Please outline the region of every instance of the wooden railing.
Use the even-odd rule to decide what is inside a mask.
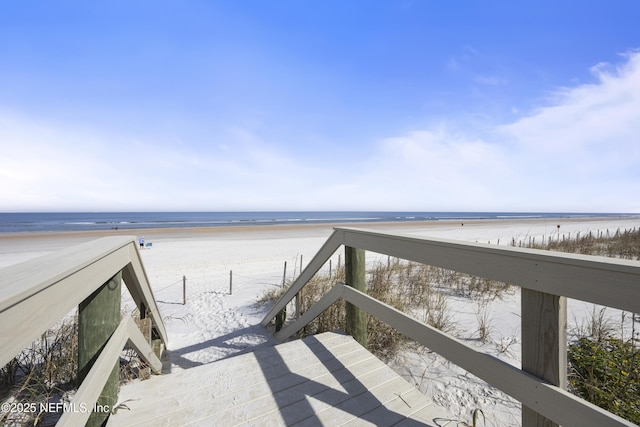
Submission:
[[[119,378],[119,357],[127,342],[149,366],[154,373],[160,373],[162,364],[159,358],[162,346],[167,342],[166,331],[133,238],[129,237],[106,237],[0,270],[0,367],[5,365],[31,343],[75,308],[79,306],[79,345],[79,377],[82,381],[66,412],[64,411],[57,425],[83,425],[91,419],[91,423],[101,424],[115,405],[117,397],[117,382]],[[147,326],[146,338],[129,315],[121,320],[120,301],[120,281],[125,283],[140,312],[142,324]],[[102,413],[91,412],[107,384],[115,382],[115,396],[110,395],[106,403],[99,403]],[[152,348],[151,339],[156,351]]]
[[[572,298],[636,313],[640,312],[640,262],[510,247],[502,247],[446,240],[427,239],[354,229],[337,228],[281,299],[275,303],[261,323],[265,326],[288,304],[340,246],[345,245],[345,270],[346,284],[339,283],[297,320],[277,332],[276,337],[283,340],[295,334],[341,297],[357,310],[347,310],[347,332],[352,333],[357,340],[366,344],[366,336],[358,335],[363,328],[359,323],[357,309],[362,309],[523,403],[522,425],[526,427],[547,425],[584,426],[633,426],[633,424],[567,392],[566,317],[566,297]],[[362,290],[364,271],[363,254],[365,250],[521,286],[522,332],[522,370],[514,367],[488,354],[484,353],[365,294]],[[350,280],[355,282],[355,290]]]

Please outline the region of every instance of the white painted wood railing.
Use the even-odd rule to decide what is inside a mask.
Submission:
[[[103,238],[5,268],[0,271],[0,366],[3,366],[52,326],[84,301],[119,272],[142,316],[147,316],[151,321],[152,334],[164,345],[167,341],[166,331],[144,269],[133,237],[115,236]],[[92,409],[124,347],[127,342],[149,366],[154,373],[160,373],[162,364],[149,343],[131,317],[125,317],[106,343],[72,400]],[[70,411],[63,414],[57,425],[85,425],[90,415],[90,411]]]
[[[634,424],[566,392],[566,297],[572,298],[636,313],[640,312],[640,262],[510,247],[501,247],[448,240],[420,238],[355,229],[337,228],[280,300],[276,302],[261,323],[265,326],[286,306],[340,246],[362,249],[512,284],[522,288],[522,370],[490,356],[347,285],[339,283],[295,322],[286,326],[275,335],[280,339],[286,339],[300,330],[340,298],[362,309],[523,403],[523,426],[543,425],[586,426],[633,426]]]

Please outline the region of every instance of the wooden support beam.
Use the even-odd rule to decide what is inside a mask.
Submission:
[[[286,305],[282,310],[277,313],[275,319],[275,331],[278,332],[282,329],[285,323],[286,319]]]
[[[286,321],[286,305],[275,315],[275,331],[278,332],[282,329]],[[284,265],[284,269],[282,283],[282,287],[284,290],[286,283],[286,277],[287,263],[285,260]],[[295,263],[294,265],[294,277],[295,275]]]
[[[151,346],[152,328],[152,319],[149,317],[144,317],[141,312],[140,325],[140,330],[146,342]],[[141,379],[148,379],[151,374],[151,370],[149,366],[140,370],[140,375],[139,373]]]
[[[345,284],[362,292],[366,292],[366,278],[365,255],[365,250],[362,249],[345,246]],[[346,332],[355,338],[354,339],[366,348],[367,346],[367,313],[351,303],[346,303]]]
[[[119,272],[93,293],[79,305],[78,324],[78,382],[81,383],[86,377],[105,345],[120,323],[121,311],[121,292],[122,272]],[[114,408],[117,402],[119,383],[119,363],[115,362],[105,386],[96,403],[96,407],[107,408]],[[103,426],[110,413],[103,411],[101,412],[93,412],[87,422],[86,426]]]
[[[522,367],[524,371],[566,390],[567,386],[567,353],[566,330],[567,315],[566,298],[528,289],[522,288],[521,293]],[[556,427],[559,426],[531,409],[523,405],[522,410],[522,427]]]

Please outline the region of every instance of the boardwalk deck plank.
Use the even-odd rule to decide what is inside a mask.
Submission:
[[[192,379],[200,379],[203,375],[207,375],[207,369],[224,376],[239,375],[234,371],[238,366],[242,366],[242,373],[249,375],[255,372],[261,372],[265,377],[277,376],[279,371],[283,370],[283,366],[274,366],[270,369],[263,369],[256,363],[257,358],[269,357],[273,352],[272,348],[275,348],[279,355],[291,364],[302,363],[306,360],[315,359],[331,358],[331,353],[326,353],[327,349],[321,347],[328,346],[337,351],[343,351],[339,348],[344,345],[352,345],[353,341],[348,335],[335,333],[323,338],[319,336],[321,340],[307,341],[298,340],[274,347],[260,348],[253,352],[230,357],[221,361],[198,366],[197,368],[179,369],[171,374],[154,377],[153,386],[145,381],[138,382],[125,386],[122,391],[130,395],[135,395],[139,390],[143,390],[147,393],[155,387],[161,390],[179,383],[188,383]]]
[[[218,382],[216,374],[211,377],[205,376],[206,380],[198,379],[198,384],[192,384],[192,392],[187,392],[189,384],[180,384],[178,395],[174,391],[176,384],[170,389],[171,393],[167,394],[167,388],[163,391],[156,388],[151,395],[144,394],[145,401],[153,402],[153,405],[144,405],[129,422],[148,422],[154,419],[160,419],[177,411],[198,413],[204,405],[209,411],[219,413],[230,407],[238,406],[236,402],[245,402],[272,401],[272,395],[281,391],[285,391],[300,385],[305,385],[312,379],[320,376],[331,377],[331,371],[326,369],[321,362],[307,366],[300,365],[296,371],[271,379],[268,383],[266,379],[255,375],[244,376],[241,380],[234,381],[233,376]],[[364,358],[361,352],[352,352],[345,355],[342,360],[350,369],[355,365],[363,365],[374,357]],[[327,365],[335,365],[335,360],[327,360]],[[277,410],[277,406],[273,406],[273,410]]]
[[[138,425],[168,426],[191,425],[237,425],[250,426],[273,425],[338,425],[344,423],[355,425],[392,425],[413,419],[419,425],[434,425],[433,418],[448,416],[444,410],[432,404],[428,399],[348,336],[337,333],[326,333],[271,347],[267,347],[209,364],[175,372],[123,387],[120,394],[120,401],[128,406],[109,418],[109,427]]]

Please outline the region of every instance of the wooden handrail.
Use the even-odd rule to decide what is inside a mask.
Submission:
[[[342,244],[348,247],[364,249],[413,261],[519,285],[527,292],[527,302],[523,302],[523,319],[535,319],[532,325],[523,325],[523,340],[531,341],[523,344],[523,370],[513,367],[488,354],[482,353],[458,340],[342,283],[337,284],[301,317],[278,332],[275,337],[282,340],[295,334],[340,298],[364,310],[463,368],[488,382],[523,403],[523,425],[537,425],[543,417],[557,424],[593,426],[633,426],[634,424],[568,393],[563,387],[562,376],[567,372],[555,372],[556,377],[548,380],[546,372],[536,373],[537,365],[527,368],[526,357],[532,360],[540,357],[540,348],[551,348],[553,355],[542,355],[542,364],[554,365],[551,370],[563,371],[559,358],[566,360],[566,312],[563,313],[565,296],[634,312],[640,312],[640,263],[634,261],[507,247],[501,247],[437,239],[429,239],[352,229],[337,229],[313,260],[326,260],[333,254],[328,252],[329,247],[336,249]],[[307,274],[303,280],[301,276],[283,297],[277,302],[263,321],[263,326],[301,290],[313,274]],[[550,347],[548,339],[565,342]],[[315,273],[322,265],[315,264],[311,270]],[[545,328],[544,337],[539,335],[540,328]]]
[[[275,303],[262,321],[262,326],[266,326],[298,293],[300,290],[327,261],[340,246],[344,239],[344,233],[341,229],[336,229],[327,240],[298,277],[281,298]]]
[[[512,397],[550,419],[562,425],[598,426],[634,426],[634,424],[581,399],[564,390],[508,364],[495,357],[480,351],[475,348],[368,295],[339,282],[296,321],[284,328],[275,335],[278,340],[287,339],[306,326],[332,304],[341,298],[355,305],[394,328],[399,332],[425,346],[476,376],[490,383]]]
[[[135,238],[115,236],[103,238],[5,268],[0,271],[0,366],[3,366],[58,321],[86,300],[116,274],[122,271],[122,277],[142,315],[150,316],[153,335],[165,344],[167,340],[166,330],[137,249]],[[154,373],[160,373],[162,364],[137,326],[130,318],[124,318],[108,340],[74,397],[74,402],[80,402],[85,406],[93,407],[107,379],[107,375],[117,362],[124,345],[128,342],[149,365]],[[81,411],[62,414],[61,425],[82,425],[91,414]]]
[[[63,412],[62,416],[58,422],[57,426],[71,426],[84,425],[90,417],[93,407],[105,385],[115,363],[119,358],[125,343],[129,343],[138,353],[143,360],[148,363],[154,373],[159,374],[162,368],[162,363],[156,356],[131,317],[125,317],[107,343],[74,396],[73,401],[83,403],[83,407],[76,405],[76,410]],[[115,408],[103,408],[110,412]]]
[[[640,312],[640,264],[636,261],[595,256],[564,253],[513,247],[499,247],[485,244],[384,233],[352,228],[335,228],[333,233],[288,290],[274,305],[261,322],[265,327],[295,296],[341,245],[359,248],[378,253],[512,284],[536,291],[572,298],[632,312]],[[608,286],[600,286],[605,280]]]
[[[598,256],[553,252],[543,250],[491,245],[450,240],[398,235],[355,229],[343,229],[344,237],[343,244],[408,260],[508,283],[532,290],[576,299],[637,313],[640,308],[640,264],[636,261],[610,258]],[[600,285],[606,280],[607,286]]]

